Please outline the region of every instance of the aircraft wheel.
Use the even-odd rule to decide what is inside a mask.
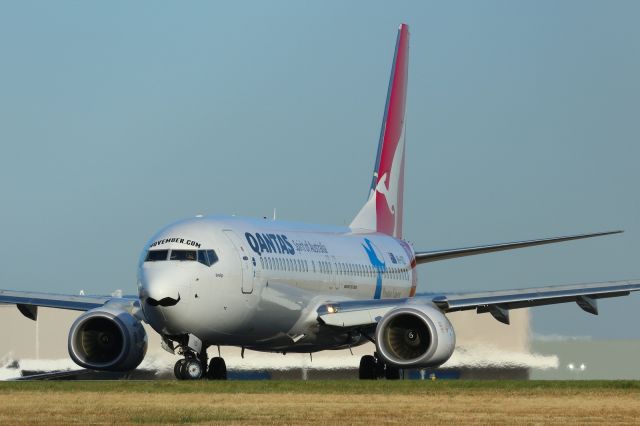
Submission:
[[[364,380],[377,380],[377,363],[375,357],[371,355],[366,355],[361,357],[359,368],[359,379]]]
[[[400,373],[400,369],[394,366],[388,365],[387,365],[385,369],[385,378],[388,380],[399,380],[401,377]]]
[[[227,380],[227,373],[226,364],[223,358],[219,357],[215,357],[210,360],[209,367],[207,374],[207,377],[212,380]]]
[[[182,373],[182,371],[183,367],[186,362],[186,359],[180,359],[175,363],[174,368],[174,373],[175,377],[179,380],[184,380],[185,378]]]
[[[203,377],[203,367],[201,363],[196,359],[189,359],[191,360],[186,360],[181,369],[181,372],[184,379],[189,380],[197,380]]]

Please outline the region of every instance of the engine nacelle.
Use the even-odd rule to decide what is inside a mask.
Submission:
[[[451,357],[455,346],[455,335],[452,325],[443,313],[434,306],[426,305],[412,305],[399,307],[388,312],[378,323],[375,334],[377,351],[384,361],[398,367],[405,368],[435,367],[441,365]]]
[[[68,351],[74,362],[81,366],[89,369],[111,371],[126,371],[134,369],[142,362],[147,350],[147,335],[141,322],[127,311],[108,306],[104,306],[88,311],[77,318],[70,329],[68,341]]]

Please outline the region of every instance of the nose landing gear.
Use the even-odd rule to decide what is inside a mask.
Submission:
[[[195,354],[189,353],[191,354],[185,354],[185,358],[178,360],[174,366],[174,374],[178,380],[196,380],[200,379],[205,375],[205,370],[204,365],[200,360]]]
[[[184,378],[188,380],[196,380],[202,378],[204,371],[203,366],[199,360],[196,359],[186,360],[186,361],[183,365],[181,373]]]
[[[223,358],[219,357],[212,358],[207,369],[207,354],[205,347],[199,355],[189,350],[184,351],[185,358],[178,360],[174,367],[174,375],[179,380],[196,380],[204,378],[212,380],[227,380],[227,373],[226,364]]]

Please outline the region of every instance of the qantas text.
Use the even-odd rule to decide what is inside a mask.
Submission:
[[[287,236],[274,234],[264,234],[258,233],[252,234],[246,231],[245,235],[246,239],[253,251],[260,255],[263,253],[284,253],[292,255],[295,255],[295,250],[292,244],[287,240]]]

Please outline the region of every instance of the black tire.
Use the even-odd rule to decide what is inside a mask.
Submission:
[[[209,367],[207,374],[207,377],[212,380],[227,380],[227,371],[226,364],[223,358],[219,357],[215,357],[210,360]]]
[[[186,364],[186,359],[180,359],[175,363],[174,368],[174,374],[177,380],[184,380],[184,377],[182,373],[182,369],[184,365],[185,362]]]
[[[400,369],[394,366],[387,365],[385,369],[385,378],[388,380],[398,380],[401,378]]]
[[[361,357],[359,368],[359,379],[364,380],[377,380],[377,362],[374,356],[370,355],[366,355]]]
[[[203,377],[204,370],[202,364],[198,360],[194,359],[189,359],[191,360],[186,360],[181,369],[181,373],[184,379],[189,380],[197,380]]]

